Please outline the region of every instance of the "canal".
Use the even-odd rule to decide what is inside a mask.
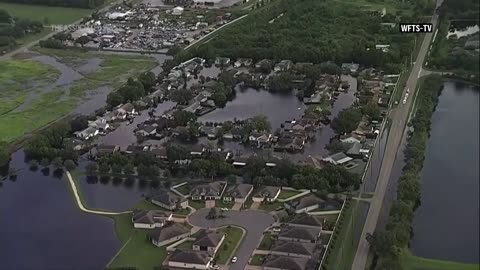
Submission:
[[[422,175],[422,205],[417,209],[413,229],[414,235],[411,242],[411,249],[415,255],[431,258],[473,263],[479,263],[479,115],[479,89],[453,82],[446,82],[437,107],[432,117],[431,136],[428,142]]]

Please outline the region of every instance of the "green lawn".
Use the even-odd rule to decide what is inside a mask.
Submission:
[[[402,257],[401,262],[404,270],[410,270],[476,270],[480,269],[480,264],[469,264],[446,261],[431,259],[424,258],[415,256],[408,251],[406,251]]]
[[[199,201],[197,201],[189,200],[189,206],[190,206],[196,209],[200,209],[205,208],[205,202],[201,200]]]
[[[278,197],[278,199],[282,199],[284,200],[296,195],[302,192],[299,191],[285,190],[282,189]]]
[[[262,250],[270,250],[274,242],[275,238],[271,233],[265,233],[260,244],[258,248]]]
[[[36,20],[41,22],[47,25],[52,24],[67,24],[72,23],[90,14],[93,11],[89,9],[74,8],[62,7],[56,7],[35,5],[31,5],[8,3],[0,3],[0,9],[4,9],[11,15],[15,17],[24,18],[32,20]],[[44,21],[46,17],[47,21]]]
[[[231,227],[229,228],[224,228],[219,230],[219,231],[226,233],[226,237],[224,241],[218,250],[216,257],[216,260],[217,264],[226,264],[231,256],[234,256],[234,252],[235,252],[238,244],[243,240],[242,235],[243,237],[243,230],[237,227]]]
[[[264,261],[266,256],[257,254],[255,254],[252,258],[251,263],[250,261],[250,265],[254,265],[259,266],[263,264],[263,260]]]
[[[185,184],[181,186],[176,188],[175,189],[179,192],[184,195],[188,195],[190,191],[187,184]]]
[[[135,76],[141,72],[149,70],[156,65],[156,61],[152,58],[140,56],[136,57],[100,54],[81,52],[74,50],[41,50],[51,55],[55,55],[60,61],[65,63],[74,69],[90,58],[101,58],[102,62],[96,72],[82,75],[86,77],[75,81],[72,84],[53,88],[46,88],[58,79],[59,71],[48,65],[31,60],[21,60],[1,61],[0,66],[0,127],[0,140],[11,142],[68,114],[83,100],[84,94],[101,86],[118,87],[130,76]],[[26,101],[30,95],[30,102],[21,110],[13,110]],[[43,88],[48,90],[39,91]]]
[[[184,250],[192,250],[193,244],[193,242],[191,241],[186,241],[182,243],[181,244],[176,246],[177,249]]]
[[[345,211],[343,222],[338,235],[336,241],[333,241],[333,248],[328,260],[328,269],[343,270],[348,270],[351,268],[360,237],[363,224],[360,224],[360,218],[361,214],[365,208],[368,208],[369,203],[353,200],[351,200],[349,207],[343,211]],[[352,214],[355,209],[356,214]]]
[[[216,200],[215,205],[216,207],[220,208],[224,208],[231,209],[233,207],[234,203],[232,202],[224,202],[221,198],[220,200]]]
[[[28,43],[39,39],[47,35],[52,32],[52,29],[47,27],[44,27],[41,32],[33,34],[28,34],[21,38],[15,40],[19,46],[20,45],[26,44]]]
[[[379,0],[375,1],[363,0],[338,0],[338,1],[350,3],[353,5],[360,7],[367,10],[378,11],[382,11],[383,8],[385,8],[387,13],[395,14],[399,9],[403,9],[405,12],[407,8],[407,10],[412,8],[413,7],[407,4],[402,5],[398,1],[390,0]]]
[[[108,266],[109,268],[122,267],[136,267],[140,270],[152,270],[156,267],[160,266],[167,255],[166,247],[155,247],[147,238],[147,233],[149,230],[134,229],[131,222],[131,214],[122,214],[114,217],[117,236],[123,244],[127,243],[112,260]]]
[[[283,207],[283,204],[284,203],[276,201],[278,202],[262,202],[259,207],[260,210],[268,211],[268,212],[276,210],[281,207]]]

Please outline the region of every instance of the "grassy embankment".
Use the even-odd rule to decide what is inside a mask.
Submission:
[[[218,250],[216,257],[217,264],[227,264],[230,257],[234,256],[234,253],[240,244],[243,239],[243,230],[237,227],[229,227],[223,228],[218,231],[223,232],[227,235],[226,236],[224,241]]]
[[[35,5],[18,4],[10,3],[0,3],[0,9],[6,10],[9,14],[15,17],[22,18],[39,21],[45,24],[68,24],[73,22],[81,18],[90,14],[93,11],[89,9],[74,8],[64,7],[58,7]]]
[[[85,77],[66,85],[57,87],[49,87],[59,76],[59,71],[48,65],[30,60],[13,60],[0,62],[0,127],[0,139],[9,143],[16,141],[27,134],[48,124],[68,114],[83,100],[84,94],[101,86],[107,86],[113,88],[120,86],[127,78],[148,70],[154,67],[156,63],[152,58],[144,57],[118,56],[83,52],[79,51],[47,50],[42,49],[41,52],[51,55],[56,56],[58,60],[75,69],[91,58],[98,58],[102,59],[100,66],[95,72],[81,74]],[[22,110],[14,110],[23,103]],[[30,97],[30,102],[23,104]]]
[[[332,237],[328,251],[327,250],[328,256],[322,267],[324,269],[347,270],[351,268],[363,227],[363,224],[361,218],[363,213],[368,209],[369,205],[368,203],[363,201],[351,200],[349,204],[345,206],[344,211],[337,225],[336,232]]]
[[[401,263],[403,267],[403,269],[408,270],[476,270],[480,269],[480,266],[477,264],[470,264],[447,261],[431,259],[424,258],[415,256],[408,251],[405,251],[401,259]]]

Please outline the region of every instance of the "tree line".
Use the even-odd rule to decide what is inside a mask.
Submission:
[[[83,8],[89,8],[89,9],[93,8],[98,7],[104,4],[105,0],[0,0],[0,2],[14,3],[19,4],[27,4],[36,5],[55,6],[74,7]]]
[[[405,164],[399,181],[397,193],[397,200],[393,202],[389,214],[388,222],[384,230],[377,230],[371,235],[367,235],[367,239],[375,253],[377,257],[377,269],[386,269],[391,270],[402,269],[400,259],[410,240],[414,214],[421,201],[421,194],[420,179],[427,142],[429,136],[431,124],[431,118],[438,103],[439,96],[443,87],[442,77],[435,75],[430,75],[424,79],[418,94],[417,102],[416,106],[417,110],[415,115],[411,122],[414,131],[410,134],[405,151]]]
[[[27,19],[22,19],[16,18],[10,15],[7,11],[0,9],[0,47],[11,47],[17,44],[15,40],[24,36],[30,33],[37,33],[43,30],[43,24],[40,22]]]

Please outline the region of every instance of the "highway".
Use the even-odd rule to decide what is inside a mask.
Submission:
[[[390,112],[390,116],[392,123],[389,133],[389,137],[385,149],[384,157],[382,163],[374,195],[371,200],[370,206],[365,224],[364,225],[359,243],[352,266],[352,270],[364,270],[369,252],[369,245],[366,239],[366,235],[375,231],[387,188],[393,166],[402,138],[406,124],[408,120],[410,109],[413,104],[413,98],[417,89],[417,83],[422,74],[422,67],[429,49],[432,38],[437,28],[438,22],[438,15],[434,14],[431,21],[433,25],[433,32],[426,34],[417,57],[402,94],[403,98],[407,89],[409,89],[409,98],[407,98],[406,103],[400,102],[398,106]]]

